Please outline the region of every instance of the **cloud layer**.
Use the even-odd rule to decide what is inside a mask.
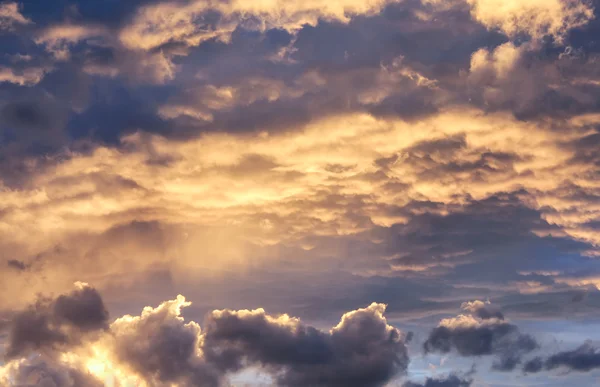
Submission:
[[[113,370],[149,384],[223,383],[225,377],[263,370],[271,383],[287,385],[382,385],[399,375],[414,385],[494,385],[501,376],[511,383],[540,385],[585,384],[594,377],[597,334],[589,330],[600,312],[600,156],[600,43],[600,3],[596,0],[414,0],[250,1],[160,0],[40,2],[26,0],[0,2],[0,268],[0,325],[20,319],[4,342],[12,376],[27,383],[30,373],[45,375],[49,385],[93,385],[106,354]],[[183,321],[179,310],[188,304],[177,293],[195,300]],[[396,327],[416,332],[410,344]],[[554,378],[563,369],[588,371]],[[73,282],[93,283],[97,292],[83,285],[73,291]],[[143,305],[160,305],[137,314]]]

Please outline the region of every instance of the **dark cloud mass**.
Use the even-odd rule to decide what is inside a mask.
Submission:
[[[93,386],[100,385],[97,375],[87,368],[78,354],[100,346],[104,348],[104,361],[112,361],[114,367],[123,367],[132,371],[136,378],[150,385],[213,386],[225,385],[225,375],[253,366],[260,366],[274,377],[278,386],[383,386],[393,378],[405,373],[409,362],[405,334],[388,324],[384,316],[385,305],[373,303],[366,308],[346,313],[338,324],[328,332],[304,324],[298,319],[284,315],[274,316],[266,314],[264,310],[217,310],[207,314],[204,331],[193,321],[185,323],[180,311],[191,304],[180,296],[155,308],[145,307],[140,316],[123,316],[107,326],[107,318],[100,295],[88,285],[79,285],[75,291],[52,300],[41,301],[12,318],[4,373],[9,380],[35,380],[38,385],[61,386]],[[73,353],[74,359],[65,360],[64,355]]]
[[[6,354],[6,358],[11,359],[24,356],[29,352],[47,348],[54,348],[58,349],[79,343],[86,335],[108,329],[108,313],[100,296],[95,289],[89,287],[82,283],[77,289],[66,295],[61,295],[55,300],[42,299],[16,315],[12,320]]]
[[[532,359],[526,362],[523,367],[523,371],[527,373],[534,373],[546,370],[563,369],[569,371],[588,372],[600,367],[600,350],[592,342],[587,342],[573,350],[560,352],[552,355],[545,359],[538,357]]]
[[[273,319],[262,311],[244,312],[216,311],[209,315],[206,321],[205,341],[207,359],[230,369],[236,369],[245,364],[258,364],[274,369],[279,385],[294,386],[382,386],[395,375],[405,372],[409,361],[404,342],[405,338],[400,331],[388,325],[383,315],[386,306],[379,304],[373,304],[365,309],[361,309],[345,314],[339,324],[326,334],[312,327],[304,325],[297,320]]]
[[[493,365],[494,369],[500,371],[512,371],[521,361],[521,357],[537,348],[539,343],[530,335],[521,333],[517,326],[504,320],[502,313],[496,310],[492,315],[492,308],[480,301],[475,301],[463,304],[463,309],[473,314],[460,315],[453,318],[442,320],[439,325],[431,331],[423,346],[426,353],[433,352],[448,353],[455,350],[459,355],[469,357],[487,355],[496,355],[497,357]]]

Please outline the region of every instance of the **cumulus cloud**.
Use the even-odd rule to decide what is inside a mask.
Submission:
[[[60,296],[54,300],[42,299],[13,317],[10,327],[9,340],[6,349],[6,357],[10,359],[25,357],[27,353],[45,348],[62,348],[79,343],[88,335],[108,329],[108,313],[100,296],[95,289],[81,283],[77,284],[77,288],[70,293]]]
[[[462,314],[455,317],[442,320],[438,326],[431,331],[423,346],[426,353],[433,352],[448,353],[454,350],[459,354],[466,357],[488,355],[497,355],[497,359],[493,365],[494,369],[502,371],[512,371],[521,361],[521,357],[537,348],[538,344],[532,336],[520,332],[517,326],[506,321],[501,313],[492,313],[480,300],[463,304],[463,309],[471,314]]]
[[[208,316],[206,324],[205,341],[207,359],[228,369],[238,369],[244,364],[257,364],[273,369],[278,381],[278,385],[297,386],[313,385],[318,386],[332,386],[336,385],[355,386],[378,386],[383,385],[396,375],[405,372],[409,361],[402,332],[388,325],[383,315],[385,305],[372,303],[369,307],[346,313],[342,318],[339,324],[326,333],[305,325],[298,320],[284,315],[277,318],[270,317],[262,310],[233,312],[229,311],[215,311]]]
[[[191,304],[182,295],[155,308],[146,307],[139,316],[124,315],[108,326],[101,298],[93,288],[81,283],[75,291],[46,302],[43,307],[38,303],[13,318],[6,355],[8,361],[0,370],[0,380],[37,380],[38,385],[61,386],[94,386],[110,377],[118,377],[121,382],[131,381],[142,385],[223,386],[227,375],[252,366],[259,366],[274,377],[279,385],[296,386],[308,385],[321,386],[347,385],[368,386],[382,386],[393,378],[405,372],[409,361],[403,333],[388,324],[384,316],[385,305],[374,303],[367,307],[344,314],[339,323],[328,332],[304,324],[301,320],[286,315],[272,316],[262,310],[217,310],[207,314],[204,331],[195,321],[185,322],[180,311]],[[84,334],[90,334],[86,341],[81,340]]]
[[[478,300],[464,302],[461,306],[462,309],[470,313],[483,320],[493,319],[504,320],[504,316],[499,307],[492,305],[490,301],[485,302]]]
[[[114,336],[114,352],[117,359],[128,366],[150,385],[173,383],[184,385],[203,386],[218,385],[219,375],[213,371],[204,359],[201,348],[201,330],[199,325],[194,322],[185,323],[181,315],[181,308],[191,305],[181,295],[176,300],[168,301],[155,308],[146,307],[140,316],[125,316],[118,319],[111,325],[111,331]]]

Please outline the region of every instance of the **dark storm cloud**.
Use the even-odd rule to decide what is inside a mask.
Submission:
[[[108,329],[108,313],[97,290],[82,284],[79,288],[66,295],[60,295],[56,300],[42,299],[12,317],[9,328],[9,338],[5,356],[10,359],[25,355],[29,352],[49,348],[61,348],[78,343],[88,334]]]
[[[530,335],[521,333],[517,326],[507,322],[500,313],[500,318],[490,316],[489,310],[483,313],[483,317],[479,317],[482,313],[483,306],[481,301],[463,304],[463,309],[472,315],[460,315],[454,318],[443,320],[438,327],[434,328],[423,345],[425,353],[437,352],[444,353],[455,351],[462,356],[468,357],[488,355],[498,356],[493,365],[493,369],[500,371],[512,371],[520,362],[523,355],[535,350],[539,346],[536,340]]]
[[[472,383],[472,379],[464,379],[456,375],[450,375],[445,378],[427,378],[424,383],[410,382],[404,383],[403,387],[470,387]]]

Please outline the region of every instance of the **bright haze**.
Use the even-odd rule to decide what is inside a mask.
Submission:
[[[228,386],[419,387],[596,386],[600,381],[600,0],[0,0],[0,387],[224,387]]]

